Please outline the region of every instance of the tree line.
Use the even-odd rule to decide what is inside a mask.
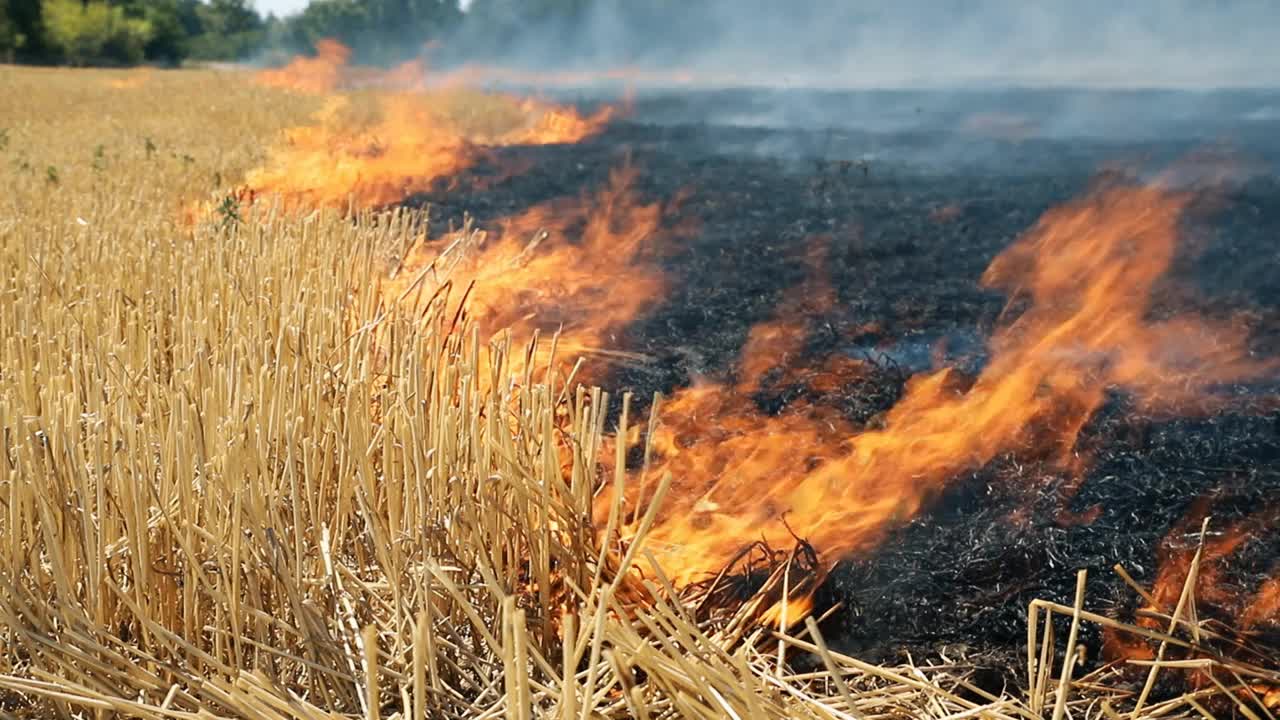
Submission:
[[[355,49],[359,62],[389,63],[403,60],[442,40],[453,47],[501,49],[524,28],[553,26],[583,14],[593,0],[473,0],[465,13],[458,0],[313,0],[301,12],[284,18],[261,14],[249,0],[0,0],[0,62],[89,66],[128,66],[144,63],[177,65],[184,61],[242,60],[268,53],[307,52],[320,38],[334,38]]]
[[[190,58],[208,60],[233,59],[246,56],[264,45],[272,19],[263,18],[246,0],[0,0],[0,61],[47,64],[128,66],[141,63],[176,64]]]

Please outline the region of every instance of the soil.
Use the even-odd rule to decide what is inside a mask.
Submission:
[[[1214,137],[1231,140],[1231,161],[1202,165],[1216,180],[1187,218],[1187,246],[1156,306],[1159,313],[1192,304],[1209,313],[1249,313],[1257,353],[1280,357],[1280,112],[1271,120],[1257,108],[1275,107],[1275,95],[1240,96],[1174,122],[1118,125],[1080,111],[1081,98],[1031,94],[1019,104],[998,93],[984,102],[1033,118],[1031,123],[965,123],[976,111],[939,113],[940,98],[893,96],[878,124],[873,97],[807,97],[807,126],[787,103],[743,93],[655,95],[639,99],[631,117],[583,144],[497,149],[473,170],[410,202],[429,206],[436,229],[458,225],[467,213],[482,226],[549,199],[578,196],[605,186],[610,170],[628,161],[640,170],[636,189],[644,200],[678,201],[664,223],[670,292],[619,337],[619,348],[648,355],[653,362],[617,368],[606,384],[642,399],[687,385],[697,376],[728,377],[751,325],[769,319],[786,291],[806,278],[805,250],[816,236],[829,238],[828,269],[840,302],[811,325],[807,352],[821,357],[838,351],[874,359],[876,373],[821,397],[857,424],[870,423],[899,398],[905,378],[943,362],[973,373],[985,362],[984,344],[1006,301],[977,282],[990,261],[1051,207],[1077,196],[1106,173],[1149,174],[1178,159],[1185,170]],[[953,483],[947,494],[873,553],[841,564],[820,593],[819,607],[840,606],[826,622],[826,635],[837,647],[873,661],[960,649],[991,664],[990,685],[1008,681],[1026,641],[1026,605],[1036,597],[1070,604],[1078,568],[1089,569],[1089,609],[1130,619],[1139,600],[1111,569],[1118,563],[1148,585],[1158,572],[1160,543],[1207,497],[1217,529],[1280,502],[1280,418],[1277,382],[1235,390],[1247,400],[1234,410],[1197,420],[1157,420],[1139,416],[1120,394],[1089,424],[1079,446],[1092,459],[1077,488],[1059,470],[1001,459]],[[1280,569],[1280,533],[1273,516],[1231,559],[1222,580],[1245,597]],[[1071,100],[1077,125],[1059,123],[1052,132],[1039,129]],[[765,411],[780,412],[794,396],[782,393],[756,399]],[[1280,617],[1259,626],[1260,639],[1280,645]],[[1124,95],[1112,114],[1143,105],[1143,96]],[[1088,628],[1082,642],[1099,648],[1098,631]],[[1084,107],[1108,108],[1105,98],[1092,98]],[[857,117],[840,124],[840,108]]]

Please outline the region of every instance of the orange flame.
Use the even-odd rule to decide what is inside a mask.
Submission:
[[[1264,583],[1248,598],[1250,590],[1240,588],[1224,579],[1223,572],[1231,559],[1249,542],[1265,535],[1280,522],[1280,507],[1269,507],[1259,511],[1206,538],[1200,550],[1200,560],[1194,588],[1194,599],[1201,613],[1210,610],[1239,621],[1241,629],[1247,630],[1272,622],[1280,621],[1280,577],[1275,577]],[[1209,509],[1207,500],[1203,499],[1197,502],[1187,517],[1178,523],[1162,542],[1159,553],[1159,568],[1151,590],[1152,610],[1170,614],[1177,604],[1182,592],[1198,547],[1198,530]],[[1139,621],[1157,629],[1160,623],[1150,618]]]
[[[1210,509],[1210,498],[1202,498],[1193,505],[1191,512],[1172,529],[1162,541],[1158,552],[1159,568],[1148,597],[1149,602],[1137,619],[1137,624],[1161,632],[1168,630],[1168,618],[1179,606],[1196,562],[1195,574],[1182,617],[1198,618],[1197,623],[1209,616],[1217,616],[1240,632],[1239,637],[1274,628],[1280,621],[1280,576],[1263,581],[1255,592],[1228,579],[1224,572],[1232,560],[1248,543],[1267,536],[1280,520],[1280,507],[1265,508],[1232,524],[1225,531],[1210,531],[1201,542],[1200,528]],[[1107,628],[1104,632],[1103,654],[1110,660],[1150,660],[1156,657],[1155,642]],[[1191,688],[1205,688],[1220,680],[1216,668],[1188,668],[1182,678]],[[1264,683],[1240,690],[1241,698],[1250,696],[1272,708],[1280,697],[1280,688]],[[1248,644],[1234,642],[1221,646],[1225,654],[1253,661],[1259,657]]]
[[[352,51],[344,45],[333,39],[322,39],[315,43],[315,57],[297,56],[283,68],[263,70],[255,74],[254,81],[260,85],[309,94],[325,94],[337,90],[343,85],[346,67]]]
[[[611,172],[610,185],[593,198],[549,202],[499,223],[500,229],[492,239],[480,234],[474,243],[462,244],[442,253],[436,245],[416,247],[395,278],[384,285],[383,296],[390,304],[403,297],[410,310],[442,294],[437,293],[446,280],[459,292],[466,292],[465,311],[485,333],[509,329],[518,340],[527,341],[536,332],[561,332],[555,351],[562,357],[615,346],[617,333],[659,297],[665,287],[662,273],[648,258],[663,212],[658,204],[639,204],[631,190],[637,173],[629,166]],[[551,348],[545,342],[538,347],[537,366],[545,368]]]
[[[586,118],[572,108],[512,96],[480,93],[460,88],[428,91],[425,68],[412,62],[388,71],[347,67],[350,50],[333,40],[318,42],[315,58],[297,58],[284,68],[259,72],[255,78],[260,84],[316,94],[365,88],[359,95],[348,94],[331,96],[316,116],[315,124],[287,129],[282,142],[270,150],[265,164],[249,173],[239,195],[252,199],[260,195],[277,195],[286,208],[345,207],[368,208],[388,205],[430,188],[436,180],[456,174],[472,165],[483,147],[576,143],[601,131],[615,113],[609,106]]]
[[[322,39],[316,43],[314,56],[295,56],[285,67],[261,70],[254,74],[253,81],[259,85],[311,95],[322,95],[365,88],[374,88],[388,90],[406,90],[423,89],[429,84],[426,68],[420,61],[408,61],[388,70],[372,67],[353,66],[348,64],[353,51],[334,39]]]
[[[628,88],[638,85],[688,85],[695,82],[695,76],[687,71],[659,71],[627,66],[593,71],[536,72],[504,67],[471,64],[427,74],[424,62],[409,61],[389,71],[349,65],[352,51],[338,40],[322,39],[316,43],[314,56],[296,56],[283,67],[261,70],[254,74],[254,81],[260,85],[307,94],[324,94],[370,86],[389,88],[412,89],[475,87],[483,85],[499,85],[528,88],[578,88],[602,84],[618,84]]]
[[[344,95],[329,99],[314,125],[287,130],[284,142],[270,150],[265,164],[246,175],[245,190],[249,195],[278,195],[287,208],[344,207],[349,201],[359,208],[385,206],[431,188],[436,180],[456,174],[473,164],[480,148],[487,146],[574,143],[602,130],[612,112],[607,108],[586,119],[575,111],[526,100],[491,96],[400,93],[373,97],[373,115]],[[484,104],[486,127],[477,127],[468,107],[472,103]]]
[[[780,630],[788,630],[806,618],[814,610],[814,601],[812,593],[793,599],[788,599],[785,603],[781,601],[771,606],[758,618],[761,625],[776,627]]]
[[[1190,196],[1153,187],[1120,187],[1050,210],[1025,237],[997,258],[983,277],[984,286],[1006,288],[1014,302],[1028,301],[1021,315],[997,330],[990,342],[991,360],[972,383],[951,368],[912,378],[901,400],[886,414],[882,429],[857,433],[842,419],[803,405],[773,417],[759,412],[739,387],[702,383],[676,394],[661,412],[663,425],[651,440],[658,456],[647,477],[630,484],[625,501],[631,509],[643,503],[646,483],[666,472],[674,478],[661,517],[646,539],[666,573],[682,585],[707,577],[730,563],[743,547],[759,540],[777,548],[805,538],[829,561],[870,548],[889,530],[920,512],[952,479],[1005,453],[1069,459],[1079,431],[1113,388],[1126,389],[1146,412],[1194,412],[1212,408],[1211,393],[1216,385],[1254,378],[1271,366],[1248,359],[1245,330],[1192,314],[1149,320],[1154,286],[1174,260],[1178,221]],[[751,342],[741,364],[747,376],[760,373],[756,351]]]
[[[1242,627],[1247,630],[1267,624],[1280,626],[1280,575],[1276,575],[1264,582],[1247,605],[1241,616]]]
[[[151,80],[154,72],[149,68],[144,68],[139,70],[131,70],[123,77],[112,78],[107,81],[106,85],[112,89],[121,90],[137,89],[146,86]]]

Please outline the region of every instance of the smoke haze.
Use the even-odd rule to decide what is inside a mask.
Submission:
[[[872,2],[853,0],[692,0],[688,2],[607,0],[585,3],[575,19],[540,20],[527,4],[476,0],[472,13],[474,21],[444,52],[446,63],[480,62],[541,70],[584,70],[624,67],[686,70],[699,85],[847,88],[883,87],[1036,86],[1207,88],[1275,86],[1280,59],[1273,32],[1280,24],[1280,4],[1270,0],[1077,0],[1073,2],[1027,2],[1016,0],[912,0]],[[493,26],[495,18],[505,31],[485,37],[479,26]]]

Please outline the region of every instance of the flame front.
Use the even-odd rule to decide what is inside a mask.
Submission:
[[[265,163],[248,174],[241,194],[250,197],[265,195],[278,197],[286,208],[344,207],[369,208],[389,205],[431,188],[436,181],[470,167],[485,147],[577,143],[601,131],[615,112],[608,106],[587,118],[572,108],[519,97],[476,92],[460,87],[428,90],[425,69],[413,63],[388,71],[348,68],[349,50],[332,40],[317,44],[317,57],[296,59],[285,68],[258,73],[258,83],[318,94],[351,91],[328,98],[312,124],[287,130],[282,142],[269,150]]]
[[[255,74],[254,81],[261,85],[310,94],[326,94],[340,89],[351,53],[350,49],[336,40],[322,39],[315,43],[316,56],[312,57],[297,56],[282,68],[262,70]]]
[[[830,562],[880,543],[886,532],[920,512],[951,480],[1004,454],[1069,462],[1079,431],[1114,388],[1128,391],[1142,410],[1152,413],[1197,413],[1211,409],[1216,385],[1249,380],[1275,366],[1249,359],[1245,329],[1193,314],[1150,320],[1154,287],[1173,261],[1178,237],[1177,224],[1191,196],[1154,187],[1118,187],[1047,212],[1026,236],[994,260],[983,277],[983,285],[1008,291],[1011,309],[1026,308],[992,335],[989,362],[975,379],[948,368],[912,378],[879,429],[858,432],[834,413],[802,404],[773,417],[760,411],[746,394],[761,371],[759,333],[755,333],[741,364],[745,381],[736,386],[704,383],[677,393],[661,410],[662,426],[651,440],[658,456],[645,477],[630,483],[625,501],[631,509],[642,504],[653,478],[669,472],[674,480],[659,520],[645,540],[666,573],[678,584],[693,583],[723,569],[753,542],[782,548],[804,538]]]
[[[653,259],[655,239],[663,212],[659,204],[643,204],[635,198],[632,188],[637,173],[629,166],[613,171],[609,186],[594,196],[549,202],[497,223],[498,231],[491,237],[484,233],[467,236],[457,246],[440,243],[419,246],[404,263],[396,278],[384,285],[383,296],[389,303],[401,300],[415,313],[422,302],[449,300],[438,291],[445,281],[464,296],[466,314],[487,334],[509,329],[518,340],[527,341],[537,332],[560,333],[555,349],[562,358],[617,346],[616,335],[660,296],[666,285]],[[542,342],[536,362],[542,368],[548,363],[551,346]]]

